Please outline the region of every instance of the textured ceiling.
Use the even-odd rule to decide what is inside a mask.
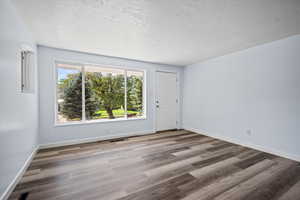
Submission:
[[[18,10],[33,33],[38,43],[42,45],[98,54],[166,64],[179,65],[183,66],[257,45],[300,33],[300,0],[12,0]]]

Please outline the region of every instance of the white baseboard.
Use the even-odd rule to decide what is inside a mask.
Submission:
[[[39,149],[39,146],[37,146],[32,152],[25,162],[21,169],[19,171],[16,176],[7,188],[0,198],[0,200],[7,200],[13,191],[14,189],[21,179],[29,166],[34,157]]]
[[[110,135],[104,136],[94,137],[81,139],[69,140],[58,142],[52,143],[40,144],[39,149],[44,149],[57,147],[73,145],[78,144],[93,142],[101,141],[105,140],[114,139],[118,138],[135,136],[144,135],[155,133],[155,130],[146,130],[144,131],[132,132],[128,133],[124,133],[116,135],[114,135],[108,136]]]
[[[281,157],[287,158],[295,161],[300,162],[300,156],[298,155],[293,154],[285,152],[268,147],[255,144],[243,141],[242,141],[232,138],[227,137],[219,134],[217,135],[215,134],[213,135],[204,131],[198,130],[200,129],[190,128],[183,128],[186,130],[200,134],[208,136],[214,138],[222,140],[239,145],[247,147],[261,151],[272,154],[277,155]]]

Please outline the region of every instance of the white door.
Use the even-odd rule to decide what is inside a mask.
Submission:
[[[177,128],[177,110],[178,106],[177,93],[177,77],[176,73],[160,72],[156,72],[156,130],[159,131],[168,130]]]

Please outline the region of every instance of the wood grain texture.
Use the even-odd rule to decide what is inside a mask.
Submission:
[[[14,200],[22,199],[33,200],[93,200],[97,199],[104,200],[175,200],[179,199],[190,200],[208,200],[212,199],[221,200],[295,200],[300,199],[300,166],[297,162],[212,138],[187,131],[182,130],[178,131],[171,131],[143,136],[131,137],[48,149],[39,151],[25,174],[9,199]]]

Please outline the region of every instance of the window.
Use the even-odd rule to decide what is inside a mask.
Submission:
[[[61,122],[76,121],[82,121],[82,74],[81,67],[79,66],[64,64],[57,64],[57,91],[56,89],[57,95],[57,121],[61,123]]]
[[[124,118],[125,114],[125,83],[124,70],[115,69],[89,66],[85,66],[85,105],[86,119],[90,120],[93,119],[105,119]]]
[[[126,94],[127,100],[127,117],[129,118],[143,116],[143,79],[144,75],[143,72],[137,71],[130,71],[128,70],[126,74],[127,76],[127,96]]]
[[[57,79],[56,84],[56,122],[60,123],[94,121],[104,121],[133,118],[142,118],[145,116],[144,101],[144,71],[122,69],[103,67],[92,65],[79,65],[60,62],[56,64]]]

